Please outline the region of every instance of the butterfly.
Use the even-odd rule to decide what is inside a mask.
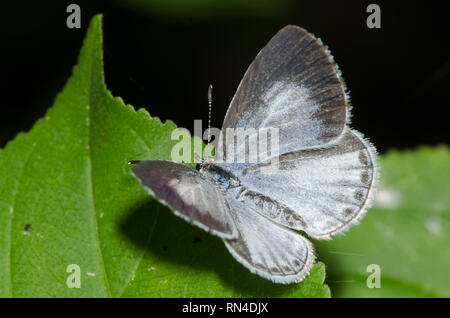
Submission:
[[[172,210],[174,214],[222,239],[232,256],[252,272],[276,283],[288,284],[303,281],[314,263],[315,256],[312,244],[301,232],[315,239],[327,239],[346,230],[361,219],[370,206],[377,177],[376,150],[359,132],[348,127],[350,104],[345,85],[330,53],[321,41],[305,30],[297,26],[288,25],[278,32],[259,53],[246,72],[232,100],[225,117],[214,161],[203,162],[198,170],[171,161],[157,160],[142,161],[133,166],[132,173],[153,196]],[[241,143],[236,145],[235,138],[226,138],[228,129],[251,129],[277,129],[277,151],[261,159],[238,162],[233,157],[243,154],[250,160],[249,147]],[[249,143],[258,141],[250,135]]]

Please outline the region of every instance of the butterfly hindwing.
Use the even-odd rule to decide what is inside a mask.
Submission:
[[[233,216],[239,234],[237,238],[224,241],[231,254],[242,264],[251,271],[274,282],[287,284],[301,281],[308,273],[314,262],[314,255],[313,248],[309,241],[297,233],[275,223],[251,209],[243,203],[238,201],[233,198],[229,198],[230,211]]]
[[[281,155],[278,162],[266,161],[236,172],[242,185],[246,190],[239,194],[239,200],[251,206],[276,222],[291,228],[304,231],[315,238],[328,238],[332,235],[346,230],[350,224],[354,223],[366,210],[370,202],[377,173],[374,148],[356,132],[347,128],[342,138],[333,146],[293,152]]]

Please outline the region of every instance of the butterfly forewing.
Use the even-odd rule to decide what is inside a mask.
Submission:
[[[132,168],[132,172],[145,187],[150,191],[152,195],[170,207],[175,214],[192,223],[222,238],[232,238],[237,235],[235,226],[222,197],[218,192],[217,188],[203,175],[197,171],[186,166],[169,161],[153,160],[140,162]]]
[[[347,119],[347,99],[343,82],[340,77],[332,58],[322,43],[311,34],[298,26],[287,26],[277,33],[255,58],[245,74],[231,103],[225,118],[222,129],[222,135],[217,152],[217,160],[226,160],[227,147],[234,142],[226,128],[241,128],[248,129],[279,128],[279,147],[280,153],[322,145],[328,143],[337,138],[342,134]],[[228,134],[230,138],[223,138]]]

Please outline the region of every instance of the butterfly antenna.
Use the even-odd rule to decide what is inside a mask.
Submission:
[[[208,103],[209,107],[208,120],[208,144],[210,143],[210,139],[211,119],[212,100],[212,91],[213,87],[212,84],[210,84],[208,90]]]

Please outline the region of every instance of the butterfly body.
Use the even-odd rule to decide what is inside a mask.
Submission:
[[[329,52],[322,42],[303,29],[295,26],[287,26],[276,35],[257,56],[244,76],[226,114],[214,160],[203,161],[199,171],[171,161],[152,160],[139,163],[133,167],[132,172],[150,194],[169,207],[176,215],[222,239],[232,255],[252,272],[278,283],[290,283],[302,281],[314,263],[313,245],[300,232],[317,239],[326,239],[343,232],[360,220],[370,205],[377,176],[376,152],[372,145],[357,132],[348,127],[349,103],[344,84]],[[268,143],[270,150],[260,153]],[[252,144],[259,152],[250,151]]]

